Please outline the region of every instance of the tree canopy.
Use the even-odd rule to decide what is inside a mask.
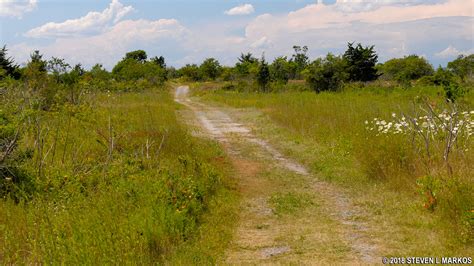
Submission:
[[[137,51],[133,51],[126,53],[126,55],[124,59],[133,59],[140,62],[144,63],[147,59],[147,53],[143,50],[135,50]]]
[[[354,47],[353,43],[348,43],[348,47],[342,58],[347,61],[347,70],[349,74],[349,79],[352,81],[371,81],[377,79],[378,77],[377,71],[375,67],[377,63],[378,57],[374,49],[374,46],[368,46],[364,47],[359,43]]]
[[[412,55],[402,58],[397,58],[389,60],[380,66],[381,74],[386,78],[395,80],[401,83],[407,82],[418,79],[422,77],[434,74],[433,67],[423,58],[416,55]]]
[[[214,80],[221,74],[222,68],[220,64],[216,59],[212,58],[206,58],[200,66],[200,70],[201,72],[203,77],[207,79]]]
[[[266,92],[267,90],[267,86],[270,81],[271,80],[269,67],[263,56],[260,62],[259,63],[257,74],[257,82],[263,92]]]
[[[453,61],[448,63],[447,68],[455,74],[457,75],[463,80],[468,77],[471,78],[473,77],[474,65],[474,54],[470,54],[472,55],[464,56],[466,55],[461,55],[456,59]]]
[[[350,75],[346,72],[347,66],[347,62],[343,58],[339,56],[335,56],[330,53],[324,58],[317,59],[310,64],[304,73],[306,80],[313,90],[317,92],[328,91],[337,91],[345,81],[347,81]]]
[[[4,47],[0,49],[0,79],[4,76],[9,76],[13,78],[18,79],[20,76],[19,70],[19,66],[15,64],[13,59],[11,57],[7,57],[7,50],[6,46],[2,46]]]

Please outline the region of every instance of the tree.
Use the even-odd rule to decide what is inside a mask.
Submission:
[[[193,81],[198,81],[202,79],[202,75],[199,68],[196,64],[188,64],[178,70],[180,76],[184,76],[187,79]]]
[[[127,81],[134,80],[145,79],[153,83],[160,83],[166,81],[166,70],[160,66],[152,62],[139,61],[133,58],[125,58],[116,64],[113,69],[112,73],[115,78],[119,80],[123,80]]]
[[[375,67],[378,59],[378,56],[374,50],[374,46],[370,46],[364,47],[359,43],[355,48],[352,43],[348,43],[348,48],[342,57],[346,60],[348,68],[349,78],[352,81],[371,81],[377,79],[378,77],[377,71]]]
[[[235,79],[236,77],[235,68],[229,67],[223,67],[221,76],[224,81],[230,81],[232,83]]]
[[[272,79],[286,84],[288,82],[290,75],[290,70],[291,72],[289,61],[288,63],[287,58],[288,57],[284,56],[283,57],[279,57],[274,60],[270,67],[270,71],[271,77]]]
[[[126,53],[126,55],[124,59],[133,59],[139,62],[144,63],[146,61],[147,57],[147,55],[145,51],[143,50],[137,50],[135,51],[134,51]]]
[[[68,70],[70,67],[70,65],[69,64],[65,62],[65,60],[60,58],[52,57],[52,59],[47,62],[47,69],[55,78],[58,83],[60,82],[61,75],[65,74]]]
[[[200,66],[200,70],[202,74],[203,77],[207,79],[214,80],[219,76],[222,70],[222,68],[220,64],[216,59],[212,58],[207,58],[209,59],[204,60],[202,64]]]
[[[248,76],[252,71],[258,67],[258,59],[254,57],[251,53],[244,54],[242,53],[240,57],[239,56],[238,61],[235,66],[236,72],[242,76]]]
[[[347,63],[343,58],[339,56],[335,56],[329,53],[325,58],[320,58],[312,62],[303,73],[306,78],[307,83],[312,87],[312,89],[318,93],[324,91],[337,91],[346,80],[347,82],[349,75],[346,71],[347,67]]]
[[[462,87],[461,88],[455,78],[454,74],[450,71],[444,69],[440,66],[437,70],[433,76],[433,81],[435,85],[437,85],[442,86],[445,93],[446,100],[449,102],[453,102],[458,98],[462,96],[465,92]]]
[[[305,69],[309,62],[309,57],[307,56],[308,48],[307,46],[302,46],[304,47],[294,45],[296,46],[293,46],[294,52],[290,61],[291,62],[293,66],[292,67],[293,72],[291,76],[295,79],[300,79],[301,77],[301,72]]]
[[[238,59],[239,62],[242,63],[257,63],[258,61],[257,57],[256,59],[250,52],[246,54],[241,53],[241,55]]]
[[[173,67],[167,67],[166,70],[167,75],[167,79],[172,79],[181,77],[180,76],[180,75],[177,70]]]
[[[11,57],[7,57],[7,51],[6,46],[2,46],[4,47],[0,49],[0,71],[4,74],[0,74],[0,79],[4,76],[10,76],[15,79],[19,79],[20,78],[20,74],[18,65],[15,64],[13,59]]]
[[[166,69],[166,67],[165,58],[162,56],[158,57],[156,56],[150,59],[153,63],[154,63],[163,68]]]
[[[265,60],[264,56],[262,56],[262,58],[260,62],[259,63],[257,74],[257,82],[263,92],[266,92],[267,90],[267,86],[271,79],[270,75],[270,71],[268,65]]]
[[[30,66],[35,68],[40,72],[46,72],[47,70],[47,62],[41,58],[43,58],[43,55],[37,50],[36,50],[31,54],[30,55],[30,60],[27,66],[27,67]]]
[[[83,69],[81,64],[76,64],[72,69],[72,70],[67,73],[63,74],[61,77],[61,82],[66,85],[65,88],[68,92],[68,99],[70,103],[77,104],[79,103],[79,96],[81,93],[81,86],[77,86],[81,78],[85,73],[85,70]]]
[[[447,67],[449,71],[460,77],[461,81],[464,81],[466,77],[467,78],[472,78],[473,76],[474,64],[474,54],[472,54],[468,56],[461,55],[456,59],[453,61],[448,63]]]
[[[104,68],[102,64],[97,64],[93,66],[89,72],[92,76],[95,79],[105,81],[109,79],[109,72]]]
[[[23,77],[27,82],[28,86],[34,91],[40,90],[40,89],[44,88],[47,82],[47,62],[42,59],[43,55],[37,50],[30,54],[30,59],[27,65],[23,71]]]
[[[424,76],[428,76],[434,74],[433,67],[429,64],[427,60],[423,58],[416,55],[412,55],[402,58],[398,58],[392,59],[384,63],[380,68],[382,72],[383,77],[395,80],[400,83],[407,83],[413,80],[416,80]]]
[[[22,77],[25,81],[30,93],[33,97],[37,99],[37,103],[36,107],[44,110],[48,110],[57,100],[57,96],[58,90],[56,84],[51,81],[47,74],[47,62],[43,59],[43,55],[39,51],[35,51],[30,55],[30,59],[27,65],[23,70]]]

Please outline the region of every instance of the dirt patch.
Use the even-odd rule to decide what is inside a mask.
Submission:
[[[279,247],[273,247],[265,248],[261,250],[261,255],[262,253],[263,258],[267,259],[271,257],[286,253],[292,250],[291,249],[289,246],[281,246]]]

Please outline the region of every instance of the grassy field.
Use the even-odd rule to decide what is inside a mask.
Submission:
[[[427,154],[421,134],[385,134],[369,129],[374,118],[391,120],[394,112],[398,118],[404,114],[408,117],[424,116],[428,105],[438,113],[449,108],[444,99],[442,89],[435,87],[389,88],[356,88],[337,93],[292,92],[266,93],[240,92],[221,90],[222,83],[195,84],[195,95],[215,104],[243,108],[241,119],[254,124],[256,133],[269,140],[291,157],[303,162],[321,179],[328,180],[348,189],[358,205],[368,211],[367,222],[375,228],[374,237],[381,238],[385,255],[412,256],[467,256],[473,253],[474,200],[474,158],[472,138],[459,138],[456,146],[452,148],[448,162],[443,159],[446,135],[434,137],[429,144],[430,155]],[[474,95],[472,91],[457,102],[458,113],[474,110]]]
[[[191,136],[186,128],[177,120],[175,111],[180,108],[173,100],[167,88],[150,88],[140,92],[87,92],[82,99],[82,103],[74,105],[66,103],[46,111],[29,109],[30,102],[20,102],[19,90],[13,89],[2,95],[5,116],[16,115],[22,128],[26,129],[19,143],[20,157],[28,158],[16,166],[23,172],[20,177],[2,184],[3,198],[0,202],[0,261],[7,264],[121,264],[126,263],[149,264],[153,263],[194,264],[213,263],[223,252],[231,236],[238,198],[229,179],[229,164],[221,149],[216,143]],[[9,99],[19,100],[12,103]]]

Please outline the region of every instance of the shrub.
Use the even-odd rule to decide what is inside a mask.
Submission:
[[[290,77],[290,71],[291,71],[290,67],[290,63],[288,62],[286,57],[277,57],[270,66],[270,72],[272,80],[285,84],[287,83]]]
[[[203,77],[210,80],[214,80],[221,74],[222,70],[222,68],[220,64],[216,59],[212,58],[207,58],[209,59],[204,60],[202,64],[200,65],[199,69],[201,72]]]
[[[313,90],[317,92],[328,91],[337,91],[342,86],[343,82],[347,80],[349,75],[345,72],[346,66],[346,62],[340,57],[329,54],[323,59],[318,59],[312,62],[307,68],[304,72],[305,77],[306,75],[306,80]]]
[[[20,124],[14,120],[12,116],[7,114],[4,110],[0,110],[0,197],[4,197],[9,196],[16,200],[26,197],[28,197],[34,188],[34,185],[29,175],[21,166],[22,161],[30,156],[30,153],[26,152],[20,152],[18,148],[18,144],[21,138]]]
[[[416,55],[411,55],[403,58],[392,59],[386,62],[380,66],[380,70],[384,78],[394,80],[402,84],[409,84],[410,81],[418,79],[422,77],[427,76],[434,74],[433,67],[429,64],[427,60],[423,58]]]
[[[473,76],[474,64],[474,54],[472,54],[468,56],[461,55],[456,59],[453,61],[448,63],[447,68],[450,71],[459,77],[460,77],[461,81],[463,81],[467,78],[472,78]]]

